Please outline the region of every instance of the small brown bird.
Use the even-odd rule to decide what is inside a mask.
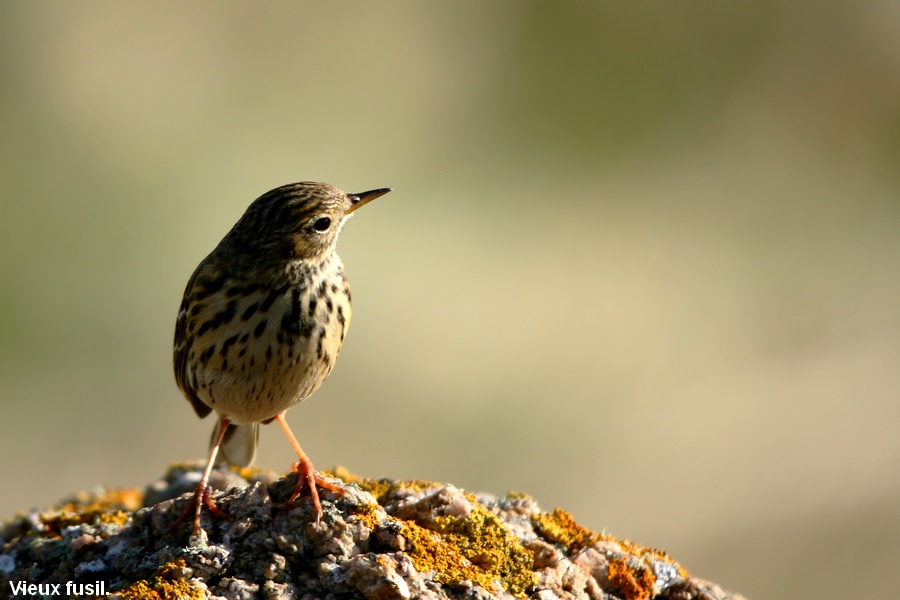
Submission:
[[[332,370],[351,320],[350,290],[335,248],[341,228],[356,209],[392,190],[387,187],[351,195],[324,183],[302,182],[276,188],[256,199],[213,251],[202,260],[187,284],[176,322],[173,364],[177,383],[201,419],[215,410],[219,418],[213,432],[208,462],[195,494],[194,534],[199,533],[201,509],[204,502],[215,514],[221,514],[209,498],[209,476],[220,447],[227,462],[244,467],[254,460],[260,423],[279,422],[298,456],[298,482],[289,504],[299,496],[305,484],[309,487],[317,521],[322,511],[316,485],[341,492],[340,488],[319,477],[283,418],[286,410],[313,394]]]

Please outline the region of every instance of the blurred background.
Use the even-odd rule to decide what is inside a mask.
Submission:
[[[887,596],[897,592],[890,574],[900,555],[900,4],[866,0],[851,2],[756,1],[731,2],[457,2],[453,3],[5,2],[0,5],[0,429],[1,517],[98,485],[141,486],[162,474],[171,462],[205,457],[212,420],[200,421],[175,386],[170,363],[175,316],[187,278],[256,196],[286,182],[320,179],[352,192],[389,185],[396,191],[357,213],[338,245],[354,291],[354,321],[335,371],[316,396],[288,414],[297,436],[319,469],[339,464],[363,476],[442,480],[473,491],[530,493],[547,510],[562,506],[592,528],[667,550],[695,574],[753,598]],[[266,427],[257,464],[286,472],[293,456],[280,431]]]

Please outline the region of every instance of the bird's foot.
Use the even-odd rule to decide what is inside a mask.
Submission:
[[[201,519],[202,507],[205,505],[213,516],[219,517],[228,520],[232,518],[220,509],[210,498],[212,487],[207,482],[201,482],[195,490],[192,501],[185,508],[185,509],[172,526],[172,530],[176,528],[192,513],[194,514],[192,536],[197,536],[201,530]]]
[[[315,470],[311,462],[307,459],[293,464],[292,468],[298,475],[297,483],[293,492],[285,505],[285,508],[291,506],[296,499],[302,494],[304,487],[308,487],[310,491],[310,495],[313,505],[313,510],[315,522],[318,523],[323,513],[319,497],[318,488],[322,488],[342,495],[346,494],[346,490],[341,486],[333,483],[320,476]]]

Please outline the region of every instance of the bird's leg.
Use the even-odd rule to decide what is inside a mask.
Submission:
[[[195,490],[193,501],[175,523],[176,527],[194,508],[193,535],[199,534],[201,529],[201,518],[202,506],[206,505],[213,515],[223,518],[228,518],[227,514],[220,510],[210,498],[211,489],[208,482],[217,454],[230,422],[227,418],[220,416],[219,429],[210,450],[208,461],[200,482]]]
[[[314,509],[315,519],[317,523],[322,515],[322,510],[317,489],[317,486],[342,494],[347,492],[340,486],[332,483],[319,476],[316,472],[312,463],[302,450],[284,418],[284,413],[280,413],[275,418],[285,433],[298,456],[299,462],[291,465],[298,475],[298,480],[294,491],[286,504],[291,504],[301,495],[304,485],[309,487]]]

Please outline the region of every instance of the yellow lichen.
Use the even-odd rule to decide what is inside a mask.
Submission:
[[[531,500],[532,498],[530,495],[524,492],[514,491],[509,491],[505,496],[512,499],[527,500]]]
[[[186,564],[183,558],[160,566],[151,578],[128,584],[115,593],[123,600],[201,600],[204,596],[203,591],[193,586],[184,577],[184,572],[186,568]]]
[[[494,514],[479,504],[473,495],[465,494],[474,509],[466,518],[437,517],[430,529],[413,521],[399,520],[402,525],[401,534],[409,543],[407,552],[419,572],[433,572],[435,581],[446,584],[458,584],[464,581],[470,581],[490,591],[497,582],[508,592],[518,597],[524,597],[527,589],[535,584],[532,553],[522,547],[518,540]],[[348,483],[354,483],[371,494],[380,502],[393,492],[400,490],[418,491],[442,484],[426,481],[401,481],[364,479],[341,467],[336,467],[328,473]],[[374,506],[371,513],[359,513],[363,519],[374,519]]]
[[[353,483],[357,485],[362,489],[370,493],[380,503],[390,493],[397,490],[406,489],[417,491],[433,486],[442,485],[435,482],[415,480],[407,481],[395,481],[387,479],[369,479],[358,476],[354,474],[344,467],[337,466],[328,471],[324,471],[323,474],[335,477],[340,479],[346,483]]]
[[[354,509],[352,514],[354,515],[356,519],[366,526],[369,530],[374,530],[381,521],[378,511],[377,512],[378,505],[374,504],[366,504]],[[380,515],[384,515],[383,511]]]
[[[199,462],[181,461],[179,462],[174,462],[170,463],[164,476],[163,479],[168,479],[175,475],[193,471],[202,470],[204,465]]]
[[[474,510],[465,518],[438,517],[436,531],[432,531],[410,522],[405,522],[404,535],[413,542],[410,555],[417,569],[421,571],[435,571],[435,578],[438,582],[451,584],[469,580],[491,591],[494,581],[499,582],[506,591],[518,597],[524,597],[526,590],[535,584],[535,576],[533,570],[533,554],[522,547],[518,540],[494,514],[479,504],[473,496],[466,494]]]
[[[435,580],[442,583],[458,583],[465,580],[470,580],[489,590],[494,579],[482,570],[477,568],[467,559],[463,555],[459,548],[446,542],[442,535],[408,521],[404,521],[401,533],[410,544],[408,551],[416,569],[421,572],[433,571]]]
[[[357,480],[361,479],[361,477],[353,473],[346,468],[340,465],[338,465],[328,470],[322,471],[322,473],[328,476],[338,478],[346,483],[350,483]]]

